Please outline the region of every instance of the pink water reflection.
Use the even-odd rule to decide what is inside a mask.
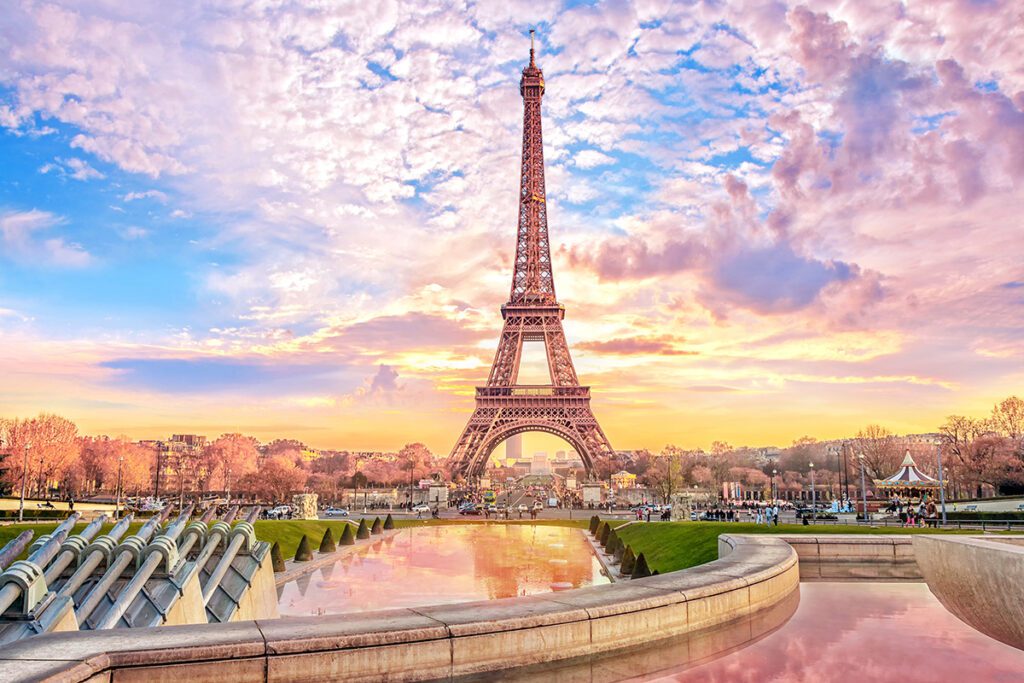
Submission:
[[[666,671],[639,676],[632,680],[748,683],[793,682],[884,682],[957,681],[963,683],[1024,681],[1024,652],[991,639],[956,619],[932,596],[924,584],[886,583],[802,583],[800,603],[793,617],[778,630],[755,643],[713,661],[674,672]]]
[[[279,604],[281,615],[327,614],[521,596],[608,582],[580,530],[560,527],[494,524],[462,526],[428,526],[406,529],[280,588]]]

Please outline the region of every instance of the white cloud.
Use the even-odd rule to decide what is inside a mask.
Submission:
[[[575,154],[574,159],[575,166],[584,169],[588,169],[611,164],[615,162],[614,158],[597,150],[585,149]]]
[[[152,189],[150,190],[135,192],[130,192],[122,196],[122,201],[126,202],[130,202],[143,199],[153,199],[165,204],[168,198],[167,194],[158,190]]]
[[[39,168],[39,172],[43,174],[54,172],[63,177],[69,177],[76,180],[82,181],[105,178],[105,175],[93,167],[86,161],[77,157],[63,158],[57,157],[53,162],[45,164]]]
[[[48,231],[64,223],[64,219],[50,212],[33,209],[28,211],[10,211],[0,214],[0,231],[5,249],[0,254],[28,265],[52,265],[66,267],[80,267],[88,265],[92,262],[92,257],[81,245],[67,242],[63,237],[41,237],[37,239],[37,235]]]

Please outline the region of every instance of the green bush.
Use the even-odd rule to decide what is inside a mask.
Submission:
[[[641,578],[651,576],[651,572],[649,568],[643,552],[641,552],[636,558],[635,564],[631,576],[632,579]]]
[[[307,536],[303,535],[299,543],[295,556],[295,561],[300,562],[309,561],[313,559],[312,552]]]
[[[371,527],[371,534],[377,535],[382,533],[382,523],[379,517],[376,517]]]
[[[622,555],[620,567],[620,573],[624,576],[631,575],[635,566],[635,556],[631,546],[627,545]]]
[[[394,529],[394,522],[390,513],[386,517],[383,524],[383,530],[390,530]]]
[[[589,530],[592,535],[596,533],[597,528],[601,521],[597,515],[593,515],[590,519]]]
[[[337,551],[337,546],[330,527],[325,530],[319,549],[319,553],[329,553]]]
[[[614,530],[611,530],[609,534],[608,541],[605,546],[605,550],[609,555],[614,555],[618,552],[621,542],[618,536]]]
[[[607,527],[607,523],[603,521],[600,521],[595,530],[594,535],[594,539],[599,542],[600,542],[601,537]]]
[[[57,519],[62,520],[70,516],[73,512],[66,510],[34,509],[30,507],[26,506],[23,512],[23,518],[27,520],[32,519]],[[4,510],[0,512],[0,519],[17,519],[18,515],[18,510]]]
[[[1006,520],[1019,521],[1024,520],[1024,511],[1011,511],[999,512],[991,511],[969,512],[959,511],[955,512],[951,511],[951,506],[947,503],[947,520],[956,521],[993,521],[997,520],[1006,521]],[[939,510],[937,517],[941,518],[941,510]]]
[[[339,545],[348,546],[355,544],[355,539],[351,525],[346,523],[345,525],[339,541]]]
[[[370,536],[370,532],[368,527],[367,527],[365,519],[361,519],[356,533],[356,539],[368,539]]]
[[[285,562],[278,542],[275,541],[271,549],[271,561],[274,573],[282,572],[286,570]]]

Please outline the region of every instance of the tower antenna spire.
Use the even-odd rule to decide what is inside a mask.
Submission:
[[[533,67],[535,66],[535,58],[534,60],[535,52],[534,42],[535,30],[531,28],[529,32],[530,34],[531,45],[530,50],[530,66]]]

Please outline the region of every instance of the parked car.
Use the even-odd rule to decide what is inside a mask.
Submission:
[[[1024,511],[1024,503],[1017,505],[1017,511]]]
[[[533,509],[538,510],[543,510],[544,506],[542,502],[538,500],[536,501],[535,501],[533,505]]]
[[[527,505],[522,503],[521,503],[517,506],[517,510],[520,512],[527,512],[529,509]]]
[[[291,512],[291,507],[288,505],[279,505],[269,510],[267,513],[268,518],[279,519],[288,516]]]
[[[345,517],[349,516],[349,510],[342,508],[338,508],[330,506],[326,509],[324,514],[330,517]]]
[[[979,511],[979,506],[976,504],[972,504],[968,505],[965,505],[963,509],[966,512],[975,512]]]
[[[498,511],[498,507],[494,504],[487,504],[486,509],[487,511],[493,513],[497,513]]]
[[[480,515],[481,513],[480,509],[475,505],[464,505],[459,511],[459,515]]]
[[[426,504],[421,504],[413,507],[411,511],[415,513],[419,513],[430,514],[431,510],[430,506]]]

